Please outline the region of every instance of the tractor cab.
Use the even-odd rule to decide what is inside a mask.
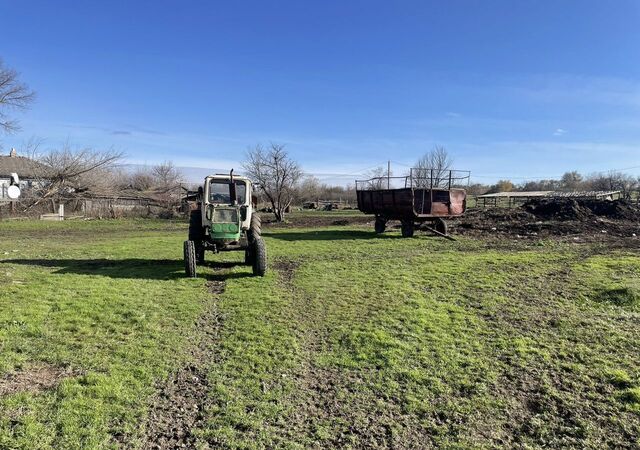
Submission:
[[[232,171],[227,175],[213,175],[205,178],[204,189],[202,197],[202,225],[207,229],[207,233],[212,240],[239,241],[241,237],[241,232],[249,229],[252,210],[251,194],[252,188],[251,182],[248,178],[234,176]]]

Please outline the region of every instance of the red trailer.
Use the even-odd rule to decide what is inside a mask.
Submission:
[[[385,231],[387,220],[401,220],[402,237],[411,237],[415,229],[423,227],[442,235],[447,235],[447,226],[444,219],[460,216],[466,211],[466,190],[461,186],[468,187],[470,171],[444,170],[413,168],[408,175],[403,177],[377,177],[366,180],[356,180],[356,188],[358,209],[364,213],[376,215],[375,230],[379,234]],[[428,222],[432,227],[425,226]]]

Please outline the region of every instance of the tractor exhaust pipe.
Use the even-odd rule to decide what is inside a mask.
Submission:
[[[236,205],[237,201],[236,186],[233,177],[233,169],[231,169],[230,174],[230,186],[229,184],[231,201],[232,205]]]

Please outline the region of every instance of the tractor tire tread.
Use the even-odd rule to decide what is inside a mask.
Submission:
[[[196,253],[194,241],[188,240],[184,242],[184,252],[185,272],[188,277],[192,278],[196,278]]]
[[[253,274],[257,276],[264,276],[266,272],[267,268],[267,260],[266,247],[264,243],[263,239],[258,237],[253,241],[251,253],[253,257]]]

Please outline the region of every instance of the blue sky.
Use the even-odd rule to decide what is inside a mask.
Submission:
[[[435,145],[444,145],[455,158],[457,168],[470,169],[478,182],[510,177],[516,181],[561,175],[566,170],[589,172],[632,167],[629,173],[640,173],[640,109],[640,1],[316,1],[170,2],[166,1],[48,2],[0,0],[0,57],[37,92],[37,100],[29,111],[19,114],[23,131],[0,139],[5,150],[35,136],[45,139],[44,147],[55,147],[66,141],[76,146],[113,147],[125,151],[128,162],[151,164],[169,159],[181,166],[205,168],[237,168],[245,150],[259,142],[282,142],[307,171],[328,182],[349,181],[357,174],[390,158],[397,173]]]

